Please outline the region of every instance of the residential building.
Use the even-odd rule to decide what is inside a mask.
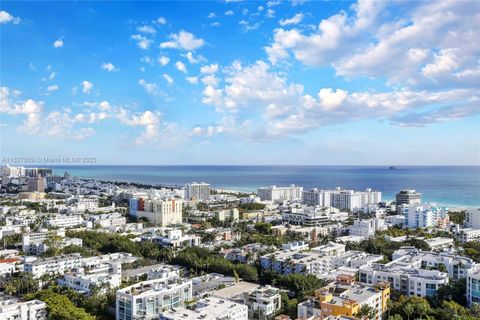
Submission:
[[[349,227],[349,235],[362,237],[367,238],[375,235],[376,231],[381,231],[386,229],[385,222],[383,219],[377,218],[372,219],[362,220],[355,220],[353,225]]]
[[[44,192],[45,190],[46,183],[45,178],[44,179],[41,175],[37,175],[39,176],[34,178],[29,178],[27,184],[27,190],[25,191],[32,192]]]
[[[167,226],[173,224],[178,224],[182,223],[182,217],[183,200],[176,198],[158,200],[160,199],[145,199],[141,198],[136,201],[132,198],[130,202],[131,206],[130,209],[132,214],[133,211],[135,217],[140,218],[146,218],[150,222],[158,226]],[[131,211],[133,207],[135,210]]]
[[[332,316],[354,316],[360,309],[362,305],[368,305],[374,310],[375,316],[373,319],[377,320],[386,319],[386,314],[388,303],[390,299],[390,284],[387,282],[380,282],[374,285],[367,285],[356,283],[353,276],[347,275],[339,275],[335,281],[322,288],[315,291],[315,296],[304,302],[298,305],[298,318],[320,317],[320,319],[325,319]]]
[[[303,187],[292,185],[287,187],[280,187],[274,186],[262,187],[257,189],[257,193],[261,201],[270,201],[277,202],[297,200],[303,199],[302,198]]]
[[[309,206],[331,207],[331,192],[328,190],[321,190],[314,188],[309,190],[303,191],[302,195],[303,199],[303,203]]]
[[[249,320],[247,306],[243,304],[238,303],[225,299],[218,298],[213,296],[198,300],[193,310],[182,307],[167,310],[159,315],[159,320],[177,320],[181,319],[194,320],[218,320],[222,319],[235,320]]]
[[[45,303],[39,300],[22,301],[17,298],[1,294],[0,297],[0,319],[5,320],[47,320],[47,307]]]
[[[480,229],[465,228],[463,229],[459,229],[456,233],[456,235],[457,239],[464,243],[472,241],[480,241]]]
[[[77,253],[53,257],[38,259],[25,259],[24,268],[24,272],[31,273],[33,277],[37,279],[45,275],[63,274],[68,271],[83,267],[91,269],[101,264],[107,264],[107,263],[120,265],[124,263],[130,263],[136,261],[137,258],[128,253],[117,252],[117,253],[106,254],[101,256],[83,257]]]
[[[470,209],[466,211],[465,216],[464,225],[466,228],[479,229],[480,229],[480,209]]]
[[[176,277],[165,278],[143,281],[116,291],[116,320],[147,319],[158,319],[160,314],[164,314],[166,310],[178,308],[184,304],[184,302],[192,300],[192,281]]]
[[[436,238],[426,239],[424,240],[429,246],[431,250],[442,250],[448,248],[450,248],[454,246],[454,239],[450,238],[442,237],[434,237]]]
[[[346,190],[338,187],[333,190],[325,190],[313,189],[303,192],[303,203],[311,206],[332,207],[342,210],[354,211],[355,210],[360,209],[369,204],[376,204],[382,201],[381,192],[375,191],[371,189],[367,189],[363,191]]]
[[[83,220],[82,216],[78,215],[64,215],[60,214],[53,217],[46,219],[45,224],[47,227],[54,228],[72,228],[77,227],[83,224]]]
[[[250,319],[265,320],[272,319],[281,308],[282,307],[281,300],[280,289],[269,286],[261,287],[248,292],[244,292],[243,297],[243,304],[248,307],[248,318]]]
[[[397,210],[403,205],[409,206],[413,205],[417,205],[421,204],[421,193],[416,192],[416,190],[413,190],[406,189],[402,190],[396,194],[396,202]]]
[[[399,206],[400,213],[404,214],[405,218],[404,227],[416,229],[417,228],[444,227],[448,224],[449,219],[448,212],[448,208],[444,207],[439,207],[434,204],[404,205]]]
[[[321,276],[329,272],[333,269],[331,257],[341,254],[345,252],[345,244],[330,243],[319,247],[313,248],[309,251],[295,250],[284,250],[262,256],[260,259],[260,264],[263,269],[271,269],[278,273],[285,274],[312,274],[317,276]]]
[[[183,231],[180,229],[169,229],[164,231],[163,235],[142,235],[141,239],[145,241],[150,241],[158,244],[163,247],[176,248],[184,247],[186,246],[191,247],[199,245],[202,239],[197,235],[193,234],[183,234]]]
[[[199,183],[195,182],[192,182],[185,185],[185,196],[186,200],[190,200],[203,201],[209,200],[210,194],[210,184],[203,182]]]
[[[215,212],[215,217],[220,221],[224,221],[230,219],[231,221],[235,221],[239,220],[239,211],[237,208],[234,208],[230,209],[226,209]]]
[[[121,284],[121,266],[114,264],[111,265],[106,264],[97,266],[94,270],[85,270],[85,268],[76,268],[66,273],[58,280],[58,284],[62,286],[68,287],[75,291],[86,295],[90,295],[94,289],[99,289],[104,292],[109,288],[118,288]]]
[[[338,255],[333,255],[331,259],[332,267],[337,268],[343,267],[358,268],[364,265],[370,265],[373,263],[383,260],[383,255],[375,255],[366,253],[362,251],[348,251]]]
[[[393,261],[401,262],[407,264],[408,264],[414,268],[442,270],[448,273],[449,278],[458,279],[466,278],[467,270],[473,267],[476,263],[470,258],[447,252],[436,252],[422,251],[413,247],[402,247],[402,248],[393,252],[392,257]]]
[[[470,308],[473,304],[480,304],[480,265],[477,265],[468,270],[467,275],[467,281],[466,283],[467,287],[466,292],[467,304]]]
[[[432,297],[441,286],[448,284],[449,278],[447,273],[436,270],[430,270],[420,269],[416,267],[412,267],[410,263],[399,261],[393,261],[384,265],[380,264],[364,265],[359,268],[359,278],[360,282],[373,285],[384,282],[389,282],[392,288],[398,290],[402,295],[411,296]]]

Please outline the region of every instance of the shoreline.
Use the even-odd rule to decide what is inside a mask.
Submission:
[[[146,183],[137,181],[117,180],[106,179],[102,178],[88,177],[74,177],[74,178],[85,180],[95,180],[100,182],[118,184],[136,184],[140,186],[150,187],[154,187],[170,189],[175,188],[181,188],[185,186],[181,184],[162,184]],[[434,203],[440,206],[448,207],[449,211],[461,211],[471,209],[480,208],[480,204],[478,205],[451,204],[442,203],[437,201],[431,200],[433,201],[427,201],[424,203]],[[251,194],[256,194],[256,189],[248,189],[227,187],[223,187],[212,187],[211,189],[221,193],[222,192],[236,194],[246,193]],[[394,199],[388,199],[383,199],[383,201],[394,201]]]

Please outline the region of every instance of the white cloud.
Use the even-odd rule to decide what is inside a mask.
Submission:
[[[154,27],[148,25],[144,25],[142,26],[138,26],[136,29],[138,32],[150,34],[155,34],[157,32]]]
[[[164,17],[160,17],[156,20],[158,24],[164,25],[168,22],[167,21]]]
[[[440,52],[440,53],[435,55],[434,62],[426,65],[422,70],[423,75],[427,77],[432,77],[446,73],[449,73],[455,70],[459,67],[459,63],[456,55],[453,49],[447,49]]]
[[[160,56],[157,60],[157,61],[161,66],[165,66],[169,63],[170,59],[169,57],[165,56]]]
[[[184,54],[181,54],[181,56],[185,57],[191,64],[195,64],[207,60],[202,56],[200,55],[194,56],[192,52],[190,51]]]
[[[21,20],[19,17],[15,17],[11,15],[11,14],[7,12],[2,10],[1,12],[0,10],[0,24],[5,24],[9,23],[18,24],[22,21]]]
[[[198,77],[187,77],[186,79],[189,83],[193,84],[197,84],[198,82]]]
[[[196,136],[211,137],[217,134],[222,133],[226,130],[223,126],[211,126],[203,127],[197,126],[192,129],[191,134],[192,136]]]
[[[165,80],[166,80],[169,85],[173,84],[174,81],[172,77],[169,75],[165,73],[164,72],[163,76]]]
[[[202,47],[206,42],[202,39],[196,38],[192,33],[182,30],[178,34],[174,34],[170,35],[171,41],[161,43],[159,48],[171,48],[187,50],[194,50]]]
[[[59,90],[59,86],[57,85],[51,85],[47,87],[47,91],[51,92]]]
[[[206,65],[201,67],[200,70],[201,73],[206,74],[212,74],[216,73],[219,69],[219,65],[217,64],[209,64],[211,65]]]
[[[118,71],[118,69],[110,62],[104,62],[103,64],[102,62],[101,68],[104,70],[109,72]]]
[[[111,109],[110,103],[107,101],[104,101],[100,102],[98,106],[100,110],[107,111]]]
[[[214,22],[213,22],[209,25],[215,27],[219,27],[221,25],[220,22],[216,21]]]
[[[149,39],[144,36],[137,34],[136,35],[132,35],[131,38],[137,41],[137,46],[142,49],[145,50],[147,50],[150,46],[153,41]]]
[[[216,14],[214,12],[210,12],[207,17],[208,18],[210,19],[216,17]]]
[[[144,128],[143,133],[135,141],[136,144],[146,144],[151,143],[152,140],[155,140],[159,137],[160,121],[161,114],[150,111],[146,111],[142,113],[130,114],[124,109],[120,109],[116,118],[123,124],[134,127],[136,126],[140,126]]]
[[[89,81],[86,80],[82,82],[82,89],[83,93],[88,94],[89,94],[91,90],[93,87],[93,83],[92,83]]]
[[[234,11],[232,10],[227,10],[227,12],[226,10],[224,14],[227,16],[231,16],[234,15]]]
[[[480,3],[472,1],[437,1],[433,3],[419,2],[412,3],[360,0],[347,11],[342,11],[322,20],[313,31],[295,29],[287,30],[281,28],[274,30],[273,41],[265,50],[271,62],[275,63],[292,57],[308,66],[315,67],[333,67],[338,75],[350,78],[369,77],[385,80],[387,85],[398,85],[409,88],[422,89],[428,87],[438,89],[452,87],[475,87],[473,77],[457,77],[462,71],[473,70],[477,67],[480,54],[480,35],[477,21]],[[398,16],[391,16],[390,11],[399,9],[403,14]],[[397,6],[401,8],[389,8]]]
[[[51,72],[49,76],[49,80],[53,80],[55,78],[56,74],[56,72],[54,71],[52,72]]]
[[[303,20],[304,16],[302,13],[298,13],[294,15],[295,16],[289,19],[283,19],[279,21],[279,23],[281,26],[294,25],[299,23]]]
[[[261,119],[245,120],[251,130],[251,137],[258,136],[269,138],[299,134],[319,127],[343,122],[364,120],[366,119],[391,120],[396,124],[405,123],[412,120],[399,117],[402,113],[425,110],[426,114],[422,116],[424,122],[431,113],[436,121],[443,121],[443,117],[449,116],[453,119],[479,114],[480,110],[475,111],[474,107],[462,108],[464,103],[472,104],[471,100],[479,101],[474,89],[460,89],[433,91],[423,90],[419,91],[404,89],[393,90],[385,92],[348,92],[339,88],[320,88],[316,97],[305,93],[302,85],[294,83],[289,83],[285,77],[271,70],[269,65],[262,61],[258,61],[250,66],[243,66],[237,61],[225,69],[224,86],[219,86],[217,79],[202,79],[204,87],[202,103],[214,106],[217,112],[244,115],[250,114],[260,115]],[[432,108],[439,105],[447,105],[451,107],[448,111],[432,113]]]
[[[64,46],[64,44],[63,39],[57,39],[53,44],[54,48],[60,48]]]
[[[154,83],[149,83],[144,80],[145,79],[140,79],[138,82],[140,86],[142,86],[146,92],[152,95],[158,94],[157,93],[157,85]]]
[[[177,69],[178,70],[184,73],[187,73],[187,71],[186,67],[184,63],[180,61],[177,61],[175,64],[175,65]]]

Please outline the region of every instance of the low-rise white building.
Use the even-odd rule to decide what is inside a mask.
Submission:
[[[238,320],[248,320],[248,310],[246,305],[234,302],[230,300],[213,297],[208,297],[198,301],[194,310],[182,307],[178,307],[173,310],[171,309],[161,313],[158,319],[161,320],[177,320],[181,319],[196,320],[217,320],[221,319]]]
[[[104,293],[107,289],[120,287],[121,283],[121,266],[116,264],[110,265],[98,265],[97,268],[93,270],[85,270],[85,268],[77,268],[66,273],[57,281],[59,285],[71,288],[73,290],[83,294],[90,295],[96,288]]]
[[[386,229],[385,223],[383,219],[377,218],[372,219],[362,220],[355,220],[353,225],[349,227],[349,235],[362,237],[367,238],[375,235],[376,231],[381,231]]]
[[[450,278],[457,279],[465,278],[467,274],[467,270],[473,267],[475,263],[472,259],[464,256],[461,256],[447,252],[439,252],[441,253],[434,252],[422,251],[413,247],[404,247],[392,253],[392,259],[395,261],[405,263],[415,268],[445,270],[448,274]]]
[[[440,287],[449,283],[449,279],[448,274],[437,270],[426,270],[413,267],[408,263],[404,263],[396,261],[393,261],[385,265],[379,264],[368,265],[359,267],[359,278],[360,282],[368,284],[377,284],[381,282],[389,282],[393,289],[400,291],[403,295],[410,296],[432,297]]]
[[[157,279],[140,282],[116,291],[116,320],[147,319],[154,319],[167,310],[177,308],[184,305],[185,301],[190,301],[192,298],[192,281],[175,277]]]
[[[0,297],[0,319],[5,320],[47,320],[47,307],[45,303],[39,300],[22,301],[17,298],[1,294]]]
[[[440,237],[435,237],[437,238],[426,239],[425,241],[429,246],[432,250],[439,250],[452,247],[454,246],[454,239],[450,238]]]
[[[56,215],[55,217],[49,218],[45,221],[45,225],[48,227],[53,228],[72,228],[77,227],[83,224],[83,218],[79,215]]]

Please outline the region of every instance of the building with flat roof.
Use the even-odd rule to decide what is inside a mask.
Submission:
[[[182,223],[183,214],[182,216],[183,201],[177,198],[165,199],[156,199],[132,198],[130,201],[130,214],[138,218],[146,218],[149,222],[162,227],[174,224],[178,224]]]
[[[399,191],[396,195],[396,202],[397,208],[401,206],[402,205],[408,205],[406,206],[422,204],[421,203],[421,193],[416,192],[416,190],[410,189],[406,189]]]
[[[158,319],[160,314],[167,310],[180,307],[187,301],[192,300],[192,281],[174,276],[140,282],[116,291],[116,320],[149,319]]]
[[[387,282],[380,282],[374,285],[366,285],[354,282],[354,276],[346,275],[339,275],[335,281],[320,289],[316,290],[314,297],[309,297],[307,301],[300,303],[297,308],[299,318],[318,317],[323,320],[328,317],[345,316],[354,316],[360,309],[362,305],[368,305],[374,310],[375,314],[374,320],[386,319],[385,315],[390,297],[390,284]]]
[[[283,187],[271,186],[258,188],[257,193],[261,201],[271,201],[276,202],[297,200],[301,200],[302,198],[303,187],[293,185],[289,185],[291,186]]]
[[[210,194],[210,188],[211,188],[210,184],[203,182],[199,183],[195,182],[192,182],[185,185],[185,196],[186,200],[191,200],[204,201],[209,200]]]
[[[197,301],[195,308],[189,309],[182,307],[167,310],[159,315],[159,320],[178,320],[182,319],[191,320],[217,320],[221,319],[238,320],[249,320],[247,306],[245,305],[228,300],[215,297],[208,297]]]
[[[42,301],[38,300],[22,301],[17,298],[10,296],[0,294],[0,319],[5,320],[47,320],[47,308],[46,304]]]
[[[470,308],[473,304],[480,304],[480,265],[477,265],[468,270],[467,275],[467,291],[466,289],[467,304]]]
[[[359,279],[361,283],[373,285],[385,282],[389,282],[393,289],[400,291],[402,295],[411,296],[432,297],[440,287],[449,283],[449,278],[447,273],[436,270],[427,270],[412,266],[411,263],[396,260],[384,265],[380,264],[364,265],[359,268]]]

